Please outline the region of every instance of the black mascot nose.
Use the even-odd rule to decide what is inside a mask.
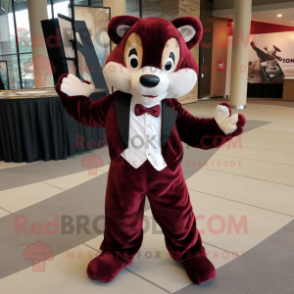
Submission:
[[[144,86],[150,88],[157,86],[159,84],[160,80],[157,76],[153,75],[142,75],[140,78],[140,83]]]

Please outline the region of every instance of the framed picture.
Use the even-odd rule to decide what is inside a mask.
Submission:
[[[103,71],[105,63],[107,59],[111,52],[111,42],[107,32],[108,24],[110,20],[111,16],[111,12],[109,7],[103,7],[73,6],[73,18],[75,22],[80,21],[84,21],[88,30],[92,42],[101,68],[99,70]],[[84,57],[78,52],[79,73],[82,78],[91,82],[91,74]],[[107,84],[109,90],[112,91],[112,85]]]
[[[77,76],[78,76],[77,67],[78,63],[77,56],[77,52],[75,46],[75,36],[73,28],[73,21],[72,19],[61,14],[58,14],[58,19],[60,28],[60,32],[63,42],[64,49],[66,61],[67,62],[68,72]]]
[[[73,19],[58,13],[58,18],[41,21],[45,40],[55,39],[59,46],[51,46],[51,41],[46,43],[49,58],[50,58],[55,84],[57,83],[60,76],[65,73],[71,73],[83,80],[88,81],[95,86],[96,89],[105,89],[107,95],[113,91],[112,87],[105,79],[103,72],[105,62],[111,51],[111,42],[107,33],[108,24],[110,20],[110,8],[101,7],[73,6]],[[74,18],[76,14],[77,19]]]
[[[67,36],[69,34],[73,35],[73,30],[72,32],[71,26],[72,22],[70,21],[69,29],[67,31],[67,25],[68,21],[58,18],[54,18],[56,19],[52,19],[42,20],[41,22],[44,38],[46,41],[45,43],[46,45],[51,68],[53,74],[55,86],[57,84],[60,76],[64,74],[69,72],[68,67],[68,61],[66,57],[66,53],[71,54],[72,44],[67,44],[67,39],[65,39],[66,47],[64,44],[63,35]],[[61,26],[64,25],[64,27]],[[72,68],[75,69],[75,67]]]
[[[91,37],[98,59],[101,66],[103,69],[106,60],[111,52],[111,42],[107,33],[108,24],[111,17],[110,12],[110,8],[106,7],[102,7],[74,6],[73,11],[73,19],[76,21],[85,21]]]
[[[7,61],[0,61],[0,90],[6,90],[10,89],[9,82],[8,70],[8,66]]]

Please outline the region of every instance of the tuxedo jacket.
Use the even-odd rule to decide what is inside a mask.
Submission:
[[[169,167],[174,170],[181,161],[183,154],[183,150],[182,141],[192,147],[206,149],[217,148],[233,137],[225,135],[219,127],[214,119],[198,118],[193,116],[183,108],[180,102],[176,99],[164,99],[161,106],[162,110],[161,144],[163,157]],[[111,161],[115,161],[128,146],[129,139],[130,105],[132,95],[120,91],[116,91],[102,99],[95,101],[85,96],[74,96],[70,97],[63,93],[59,92],[63,106],[74,119],[85,126],[92,127],[105,127]]]

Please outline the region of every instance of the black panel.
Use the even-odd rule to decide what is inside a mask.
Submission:
[[[0,99],[0,161],[11,162],[32,162],[40,160],[48,161],[65,159],[82,151],[100,148],[107,144],[105,137],[106,133],[104,128],[86,127],[80,124],[70,116],[62,105],[59,97],[43,97],[40,98]],[[105,91],[97,91],[91,94],[90,98],[96,101],[105,97]],[[93,140],[95,144],[88,145]]]
[[[77,50],[81,52],[85,59],[89,70],[90,70],[92,78],[97,89],[101,89],[105,90],[108,96],[109,92],[99,61],[96,53],[94,47],[93,43],[86,25],[85,21],[74,21],[74,27],[75,33],[80,35],[81,41],[84,43],[82,44],[78,41],[76,42],[76,46]]]
[[[127,149],[128,148],[129,136],[130,111],[131,95],[132,94],[123,93],[122,92],[122,96],[119,97],[114,100],[114,105],[117,122],[119,129],[121,137]]]
[[[169,138],[175,124],[176,120],[178,116],[178,111],[177,111],[166,104],[167,103],[162,102],[162,121],[161,138],[161,142],[162,148],[164,147]]]
[[[54,79],[54,83],[57,84],[59,78],[63,73],[68,73],[68,69],[66,57],[60,31],[59,23],[58,19],[52,19],[41,21],[44,36],[48,54],[49,58],[51,62],[53,75]]]

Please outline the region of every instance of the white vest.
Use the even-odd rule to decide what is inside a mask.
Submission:
[[[156,170],[160,171],[164,169],[167,165],[162,155],[161,144],[161,134],[162,116],[162,112],[158,118],[153,116],[146,113],[140,116],[136,116],[135,111],[135,107],[136,103],[134,98],[132,96],[130,107],[129,141],[128,148],[120,155],[136,169],[140,167],[147,159]],[[156,105],[160,105],[160,103],[150,106],[145,106],[147,109]]]

